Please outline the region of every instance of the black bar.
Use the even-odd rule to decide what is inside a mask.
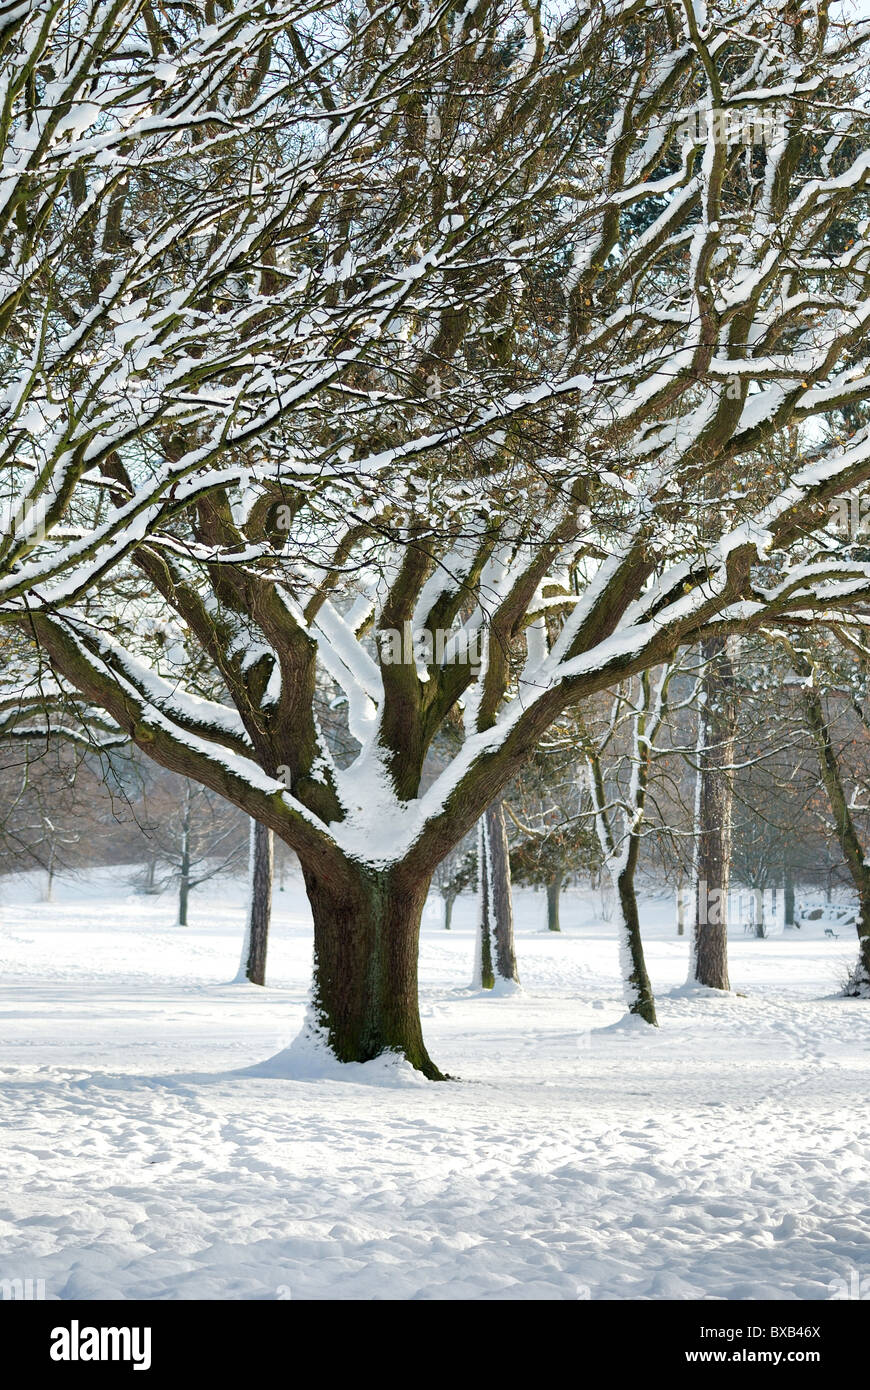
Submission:
[[[0,1334],[24,1372],[35,1370],[63,1382],[71,1377],[133,1376],[135,1382],[181,1372],[213,1373],[223,1380],[274,1365],[281,1378],[306,1379],[320,1366],[331,1383],[345,1363],[355,1376],[374,1373],[396,1357],[413,1358],[429,1378],[437,1361],[451,1375],[467,1373],[468,1337],[477,1354],[497,1363],[521,1353],[550,1378],[554,1354],[578,1377],[612,1375],[621,1383],[646,1382],[650,1374],[699,1381],[712,1371],[730,1378],[759,1371],[776,1381],[781,1373],[865,1371],[863,1351],[867,1330],[867,1310],[860,1299],[827,1302],[487,1301],[485,1312],[477,1302],[403,1303],[400,1310],[390,1301],[131,1302],[0,1302]],[[86,1359],[92,1351],[107,1355],[105,1360]]]

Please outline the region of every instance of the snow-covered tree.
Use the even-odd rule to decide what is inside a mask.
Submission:
[[[728,910],[732,848],[733,777],[737,716],[732,638],[714,636],[701,645],[703,676],[698,700],[697,779],[695,807],[693,883],[694,915],[689,981],[712,988],[729,991],[728,958]]]
[[[636,886],[636,876],[643,839],[656,828],[647,824],[647,806],[654,763],[662,751],[657,746],[668,721],[670,687],[678,668],[668,662],[654,672],[643,672],[638,679],[624,683],[614,694],[608,718],[599,730],[587,727],[581,731],[595,825],[600,843],[603,863],[613,885],[618,913],[617,929],[625,997],[628,1011],[657,1026],[654,996],[645,961]],[[685,697],[684,705],[698,698],[696,692]]]
[[[187,927],[190,894],[202,884],[222,875],[234,874],[245,864],[247,847],[242,821],[235,807],[201,785],[163,776],[144,791],[137,812],[138,823],[148,842],[150,890],[163,891],[172,884],[178,894],[178,925]]]
[[[800,679],[803,711],[818,758],[821,781],[827,797],[833,831],[851,877],[858,904],[856,919],[859,951],[857,963],[849,975],[846,992],[857,997],[870,999],[870,863],[868,859],[867,807],[870,790],[870,765],[868,743],[870,720],[867,713],[869,651],[859,647],[860,664],[824,647],[815,653],[793,649],[794,667]],[[857,735],[853,727],[844,752],[842,735],[838,736],[835,724],[842,722],[844,708],[857,722]]]
[[[259,471],[278,477],[275,455],[257,445],[286,413],[329,399],[352,408],[354,372],[398,305],[415,300],[415,276],[399,272],[385,217],[395,211],[402,246],[415,236],[413,210],[390,180],[383,159],[391,125],[421,131],[416,88],[439,77],[439,14],[381,10],[344,13],[300,0],[223,0],[198,6],[174,0],[27,0],[2,11],[0,33],[4,81],[0,120],[0,334],[0,598],[7,616],[38,604],[70,604],[100,580],[155,527],[167,527],[175,514],[213,484],[242,486]],[[371,242],[360,259],[360,293],[344,296],[358,251],[339,251],[331,233],[344,225],[346,200],[363,196],[369,204]],[[345,76],[333,89],[330,65]]]
[[[870,25],[836,26],[822,3],[793,14],[732,0],[707,5],[611,0],[546,13],[530,0],[426,7],[264,6],[255,35],[229,42],[209,118],[178,162],[180,181],[206,188],[182,251],[156,276],[131,245],[122,380],[93,368],[99,345],[75,358],[89,401],[81,457],[110,517],[55,578],[25,562],[9,579],[2,616],[27,625],[60,670],[151,756],[236,803],[298,853],[315,921],[314,1028],[340,1060],[365,1060],[391,1050],[438,1078],[421,1036],[416,983],[419,920],[434,867],[469,832],[565,710],[704,641],[805,623],[814,612],[857,614],[870,594],[870,562],[831,539],[829,505],[870,476],[870,363],[866,348],[870,303],[870,133],[864,98]],[[213,699],[195,696],[124,639],[124,613],[107,614],[85,589],[110,551],[141,574],[213,664],[223,686]],[[852,413],[841,437],[807,429],[799,458],[759,467],[764,442],[837,411]],[[322,681],[331,682],[354,752],[339,754],[315,717]],[[189,42],[203,62],[224,51],[221,26],[243,26],[253,7],[243,6]],[[427,758],[437,732],[448,724],[457,734],[455,753],[435,772]],[[62,405],[63,458],[80,443],[79,416]],[[128,215],[161,217],[138,193]],[[146,375],[131,395],[128,360]]]
[[[472,985],[482,989],[505,988],[513,990],[520,984],[515,946],[513,901],[509,847],[503,803],[498,799],[488,806],[479,823],[477,856],[478,874],[478,914],[474,971]]]

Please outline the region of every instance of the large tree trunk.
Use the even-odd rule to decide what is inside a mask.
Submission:
[[[546,884],[547,900],[547,925],[549,931],[560,932],[560,897],[562,882],[562,874],[558,873]]]
[[[404,867],[378,873],[346,861],[338,881],[326,881],[302,865],[314,923],[314,1014],[333,1054],[342,1062],[364,1062],[389,1052],[401,1055],[430,1079],[444,1079],[429,1057],[424,1044],[418,1006],[417,969],[420,924],[429,886],[427,877],[411,876]]]
[[[479,847],[479,908],[479,938],[474,982],[483,988],[494,988],[496,981],[519,983],[514,942],[514,930],[508,841],[502,805],[498,802],[488,808],[481,820]]]
[[[730,869],[733,790],[733,759],[736,727],[733,668],[726,638],[713,638],[703,643],[702,652],[706,664],[699,720],[696,822],[694,959],[693,975],[696,983],[722,990],[729,990],[727,939],[727,913]]]
[[[274,854],[273,832],[252,818],[250,828],[250,854],[249,899],[246,929],[238,978],[260,986],[265,985],[266,962],[272,902],[272,889]]]
[[[806,685],[804,689],[803,698],[807,721],[818,752],[821,775],[832,811],[837,837],[858,897],[859,907],[857,926],[859,942],[859,960],[852,983],[855,993],[870,995],[870,870],[865,861],[865,854],[850,809],[819,692],[815,685]]]

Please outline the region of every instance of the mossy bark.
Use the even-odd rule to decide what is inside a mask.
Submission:
[[[340,876],[329,880],[302,866],[314,923],[314,1009],[333,1053],[342,1062],[366,1062],[391,1051],[402,1056],[431,1080],[445,1079],[430,1058],[424,1045],[418,1005],[417,970],[420,924],[429,885],[428,879],[394,870],[380,872],[346,863]]]

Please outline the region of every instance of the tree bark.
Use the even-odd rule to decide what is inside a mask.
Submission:
[[[481,988],[493,988],[497,980],[519,983],[514,941],[514,929],[508,841],[503,809],[500,801],[488,808],[481,820],[479,863],[480,871],[479,969],[476,973]]]
[[[489,845],[485,817],[481,817],[478,828],[478,916],[474,974],[471,987],[486,989],[493,989],[495,982],[492,961],[492,919],[491,896],[491,873],[489,865]]]
[[[179,894],[179,912],[178,921],[180,926],[188,926],[188,903],[190,887],[190,842],[191,820],[191,795],[189,784],[185,790],[185,798],[182,828],[182,849],[180,869]]]
[[[736,727],[733,668],[727,639],[716,637],[703,642],[702,654],[706,663],[699,720],[695,882],[694,979],[697,983],[720,990],[729,990],[727,931],[733,796],[733,761]]]
[[[870,869],[865,862],[865,854],[850,809],[819,692],[815,685],[804,686],[803,700],[807,721],[818,752],[821,776],[827,793],[833,816],[837,837],[857,894],[859,905],[857,928],[859,943],[859,960],[854,982],[857,990],[870,993]]]
[[[794,871],[791,865],[787,864],[784,871],[784,926],[795,926],[795,884]]]
[[[562,880],[562,875],[558,874],[548,881],[546,888],[547,896],[547,922],[548,930],[560,933],[560,899]]]
[[[616,876],[615,883],[621,919],[620,955],[624,985],[629,1012],[637,1015],[653,1026],[658,1026],[654,996],[646,965],[640,927],[635,878],[639,848],[639,836],[631,835],[624,864]]]
[[[514,937],[514,924],[508,840],[503,805],[499,802],[487,809],[486,817],[490,849],[490,860],[492,872],[492,900],[494,924],[495,958],[495,973],[501,980],[519,983]]]
[[[750,890],[749,897],[751,917],[750,925],[756,938],[763,939],[766,933],[763,909],[763,902],[759,893],[754,890]]]
[[[632,744],[636,775],[633,779],[633,803],[623,808],[624,844],[618,852],[612,821],[607,809],[607,796],[600,755],[592,746],[587,746],[586,754],[590,775],[590,788],[596,819],[596,827],[609,879],[615,890],[620,917],[619,938],[620,964],[626,1003],[630,1013],[640,1017],[653,1026],[657,1026],[654,996],[645,963],[635,885],[635,876],[639,856],[640,834],[646,800],[653,744],[661,726],[667,674],[663,672],[657,694],[653,696],[648,672],[641,677],[641,705],[634,712]],[[651,708],[655,710],[650,721]]]
[[[342,1062],[366,1062],[386,1052],[398,1053],[431,1080],[445,1079],[431,1060],[424,1045],[418,1005],[417,970],[420,924],[429,886],[428,876],[410,874],[406,866],[380,872],[345,861],[336,880],[327,880],[303,865],[303,873],[314,922],[314,1013],[332,1052]]]
[[[250,830],[250,880],[247,924],[239,978],[264,987],[269,930],[271,917],[274,850],[273,832],[252,818]]]
[[[53,891],[54,871],[55,855],[54,846],[50,845],[46,870],[47,876],[45,895],[45,901],[51,903],[53,900]]]

